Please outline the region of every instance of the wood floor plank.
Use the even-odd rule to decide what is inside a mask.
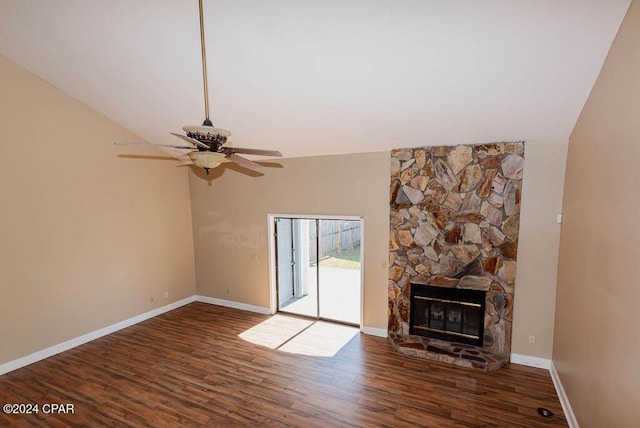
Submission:
[[[478,427],[555,427],[567,425],[548,371],[514,365],[489,373],[484,373],[435,363],[396,353],[386,339],[358,334],[332,357],[301,355],[254,344],[238,336],[267,320],[268,316],[196,302],[0,377],[0,403],[68,403],[74,405],[74,414],[40,414],[20,415],[0,413],[0,426],[172,426],[351,427]],[[544,406],[556,414],[552,419],[544,419],[535,410]],[[313,351],[313,343],[305,339],[304,347],[288,347],[301,352]],[[268,322],[259,328],[269,335]],[[320,347],[324,353],[328,348],[322,343]],[[273,328],[287,321],[279,320]],[[331,337],[323,332],[325,341]]]

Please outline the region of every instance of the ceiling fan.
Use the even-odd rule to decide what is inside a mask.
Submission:
[[[187,154],[195,166],[203,168],[208,176],[210,170],[227,161],[233,162],[245,168],[257,171],[263,170],[263,166],[237,154],[243,154],[282,157],[280,151],[233,147],[226,140],[232,133],[225,129],[214,127],[209,117],[209,106],[204,25],[203,12],[203,0],[199,0],[199,12],[201,47],[204,95],[205,119],[201,126],[184,126],[183,129],[187,135],[183,135],[171,132],[171,134],[185,141],[191,145],[175,145],[133,142],[118,142],[113,144],[120,145],[162,147],[189,150]]]

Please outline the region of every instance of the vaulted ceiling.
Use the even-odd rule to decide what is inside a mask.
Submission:
[[[568,138],[595,81],[628,6],[631,0],[319,0],[205,0],[204,5],[212,118],[215,125],[231,130],[235,146],[278,149],[287,157],[380,151],[400,147],[497,141]],[[0,53],[147,140],[156,143],[179,143],[169,132],[179,132],[183,125],[200,125],[204,117],[200,55],[197,0],[0,0]]]

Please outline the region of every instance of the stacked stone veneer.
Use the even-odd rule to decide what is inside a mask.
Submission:
[[[390,259],[388,300],[389,306],[389,335],[396,343],[401,338],[409,338],[410,284],[415,283],[438,287],[454,287],[487,291],[483,352],[506,355],[510,353],[511,332],[524,156],[524,142],[504,143],[396,149],[391,152],[390,223],[389,255]]]

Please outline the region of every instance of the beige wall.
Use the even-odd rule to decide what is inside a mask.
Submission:
[[[546,141],[531,141],[526,143],[521,212],[514,308],[514,318],[512,334],[512,353],[549,359],[552,355],[558,251],[561,225],[556,223],[556,216],[562,212],[562,197],[568,140],[548,140]],[[535,336],[535,344],[528,343],[531,335]]]
[[[640,230],[637,224],[640,217],[640,200],[637,189],[640,178],[640,3],[636,0],[631,5],[599,77],[570,138],[564,199],[565,222],[562,227],[558,280],[556,321],[553,360],[576,417],[582,427],[624,427],[637,426],[640,419],[638,392],[640,385],[640,282],[637,267],[640,261]]]
[[[0,364],[13,360],[194,294],[194,264],[188,182],[186,168],[176,168],[176,161],[164,160],[118,158],[120,153],[139,153],[163,157],[163,153],[154,149],[135,150],[112,146],[115,141],[140,141],[137,137],[43,81],[0,56],[0,242]],[[164,290],[169,292],[169,299],[163,299]]]
[[[268,308],[270,304],[267,217],[268,213],[298,214],[357,215],[365,218],[365,259],[364,326],[374,328],[387,329],[387,310],[390,153],[376,153],[279,160],[283,168],[271,168],[261,177],[251,177],[226,167],[212,171],[208,178],[201,172],[190,174],[198,294]],[[534,141],[526,144],[520,240],[513,329],[513,352],[550,359],[552,348],[554,303],[559,227],[554,221],[560,210],[567,141]],[[536,344],[530,345],[527,340],[529,333],[537,336]]]

